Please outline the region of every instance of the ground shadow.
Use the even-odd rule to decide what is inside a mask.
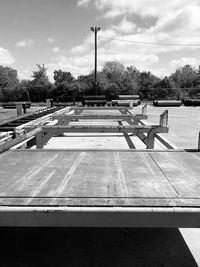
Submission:
[[[54,266],[68,266],[72,267],[87,266],[120,267],[167,266],[171,267],[175,266],[196,267],[197,265],[178,229],[143,229],[139,228],[119,229],[108,229],[52,228],[0,228],[0,234],[1,238],[0,247],[0,265],[4,267],[11,266],[19,267]]]

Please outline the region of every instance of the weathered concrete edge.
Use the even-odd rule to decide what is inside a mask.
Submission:
[[[186,228],[200,228],[200,208],[146,208],[138,208],[92,207],[25,207],[0,207],[0,226],[15,227],[160,227],[165,228],[170,227],[175,228],[179,227]]]

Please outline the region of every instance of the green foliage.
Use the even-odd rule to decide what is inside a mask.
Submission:
[[[52,86],[47,75],[47,69],[43,64],[42,66],[38,64],[37,63],[38,70],[34,71],[32,76],[34,80],[28,81],[27,88],[28,94],[31,101],[36,101],[34,102],[41,101],[45,101],[49,94],[49,91],[51,91],[51,86]]]
[[[171,83],[168,77],[165,77],[156,83],[155,84],[153,90],[151,90],[151,99],[171,99],[178,98],[177,90],[173,88]]]
[[[174,84],[177,89],[178,93],[180,98],[183,98],[188,95],[190,90],[195,87],[198,86],[199,82],[198,81],[200,77],[199,76],[198,71],[194,69],[191,65],[186,65],[184,66],[179,68],[169,77],[170,79]]]
[[[6,67],[0,66],[0,95],[1,101],[11,101],[15,100],[16,96],[16,91],[19,86],[19,81],[17,77],[17,71],[9,67]]]
[[[55,70],[54,73],[55,86],[55,90],[53,92],[54,99],[55,97],[57,101],[61,101],[63,102],[68,101],[73,99],[73,101],[76,94],[77,88],[75,85],[75,79],[70,72],[65,72],[61,70]]]
[[[108,100],[115,99],[120,94],[140,94],[141,98],[149,100],[154,99],[174,99],[187,97],[196,98],[200,98],[200,68],[196,69],[189,65],[185,65],[184,67],[177,68],[176,71],[169,76],[162,79],[157,77],[150,72],[141,72],[133,66],[126,67],[118,61],[109,61],[104,64],[102,71],[99,71],[97,75],[98,83],[98,93],[106,96]],[[64,102],[69,101],[81,100],[83,95],[91,95],[95,93],[94,86],[94,71],[86,75],[80,75],[76,80],[69,71],[55,70],[54,73],[54,79],[55,83],[51,83],[47,75],[47,68],[38,64],[37,66],[37,70],[33,71],[32,80],[22,80],[20,83],[17,76],[17,71],[9,67],[0,66],[0,101],[16,101],[18,100],[43,101],[47,98],[54,98],[55,101],[60,101]]]
[[[54,77],[55,83],[56,85],[61,83],[66,82],[70,84],[71,83],[75,80],[75,79],[70,72],[65,72],[61,70],[55,70],[54,73]]]
[[[161,80],[149,72],[142,72],[140,73],[139,84],[139,93],[142,99],[153,99],[153,95],[154,85]]]
[[[135,67],[131,66],[128,66],[130,67],[127,67],[125,75],[126,87],[127,91],[125,92],[128,94],[138,94],[139,90],[139,86],[140,74],[139,69],[138,71]]]
[[[45,68],[44,63],[41,67],[38,63],[37,65],[38,69],[37,71],[33,71],[33,76],[32,74],[33,79],[32,84],[35,86],[42,86],[46,87],[44,86],[49,86],[50,82],[49,83],[49,79],[47,75],[47,68]]]

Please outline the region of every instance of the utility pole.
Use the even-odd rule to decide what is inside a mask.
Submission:
[[[97,75],[97,32],[98,32],[102,29],[99,27],[91,27],[92,28],[90,28],[92,32],[93,30],[95,37],[95,73],[94,71],[95,75],[95,85],[94,83],[95,87],[95,94],[97,95],[98,88]]]

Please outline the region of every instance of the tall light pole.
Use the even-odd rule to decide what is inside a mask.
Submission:
[[[92,28],[90,28],[92,32],[93,30],[95,37],[95,94],[97,95],[98,88],[97,75],[97,32],[98,32],[102,29],[99,27],[91,27]]]

